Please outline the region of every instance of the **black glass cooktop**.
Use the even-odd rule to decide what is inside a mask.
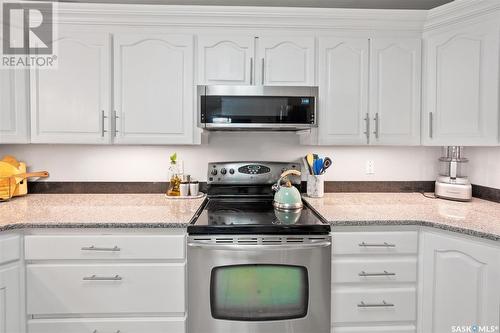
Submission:
[[[209,198],[198,212],[189,226],[187,230],[189,234],[303,234],[326,234],[330,232],[330,225],[326,223],[313,211],[306,204],[302,210],[294,211],[282,211],[274,209],[271,198]]]

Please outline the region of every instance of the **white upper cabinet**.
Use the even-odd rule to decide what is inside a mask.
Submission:
[[[257,41],[257,75],[260,79],[258,82],[263,85],[287,86],[315,86],[315,41],[314,37],[292,37],[288,38],[280,37],[259,37]]]
[[[368,39],[356,38],[325,37],[320,39],[319,44],[319,102],[318,111],[319,131],[318,144],[368,144],[369,123],[368,110],[368,81],[369,43]]]
[[[249,85],[254,84],[255,65],[254,62],[254,37],[246,35],[244,36],[223,36],[219,35],[215,36],[198,35],[198,84],[207,85],[219,84],[226,85]]]
[[[429,145],[493,145],[498,144],[499,108],[499,26],[498,22],[485,22],[480,24],[470,25],[462,29],[433,34],[425,38],[426,48],[425,96],[426,106],[423,116],[423,143]]]
[[[370,57],[370,116],[372,120],[371,143],[385,145],[420,145],[421,86],[421,39],[413,39],[377,38],[370,41],[371,48]]]
[[[98,144],[109,143],[108,118],[110,106],[110,46],[109,35],[105,33],[85,33],[73,31],[64,31],[60,29],[58,37],[54,42],[58,58],[56,69],[35,69],[31,71],[30,79],[31,91],[31,141],[35,143],[69,143]]]
[[[193,133],[195,124],[194,111],[193,36],[189,35],[149,34],[117,34],[114,38],[114,105],[116,116],[116,128],[114,142],[126,144],[193,144]]]
[[[9,143],[28,143],[29,139],[28,94],[28,78],[27,71],[23,69],[0,69],[0,144]]]
[[[427,232],[423,234],[422,246],[423,252],[423,294],[421,307],[421,332],[430,333],[450,332],[453,326],[467,326],[471,325],[488,326],[499,326],[500,300],[499,294],[500,286],[500,247],[460,237],[436,234]]]

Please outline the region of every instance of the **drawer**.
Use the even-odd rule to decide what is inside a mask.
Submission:
[[[59,314],[148,313],[185,313],[185,263],[176,264],[117,264],[95,265],[27,265],[27,309],[29,314],[38,315]]]
[[[394,288],[379,288],[335,287],[332,292],[332,321],[335,323],[354,323],[377,322],[390,322],[411,321],[416,320],[416,291],[414,287]],[[376,306],[383,305],[385,301],[385,306]]]
[[[418,247],[418,232],[339,232],[333,234],[332,250],[334,255],[355,254],[416,254]]]
[[[185,256],[185,235],[140,235],[136,236],[132,235],[30,235],[25,237],[25,258],[28,260],[35,260],[90,259],[94,260],[105,259],[134,259],[138,260],[149,259],[153,260],[170,259],[183,259]]]
[[[373,257],[336,257],[332,263],[332,283],[363,283],[406,282],[416,282],[417,278],[417,257],[400,258],[396,257],[379,259],[378,256],[375,260]]]
[[[332,329],[332,333],[416,333],[416,327],[412,325],[407,326],[384,326],[372,327],[374,326],[366,327],[335,327]]]
[[[0,265],[9,262],[19,260],[20,258],[21,241],[19,235],[2,235],[0,238]]]
[[[28,321],[28,333],[90,333],[94,332],[101,333],[113,333],[117,332],[130,333],[185,333],[185,318],[140,318],[88,319],[48,319],[32,320]]]

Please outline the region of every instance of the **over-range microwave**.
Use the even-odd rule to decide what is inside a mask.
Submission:
[[[270,130],[291,131],[306,130],[317,126],[316,107],[318,92],[318,87],[295,87],[289,86],[285,87],[271,86],[198,86],[198,126],[207,130]]]

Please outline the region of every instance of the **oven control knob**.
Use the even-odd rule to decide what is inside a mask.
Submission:
[[[217,173],[217,169],[213,169],[211,172],[211,175],[216,176],[218,172]]]
[[[234,169],[231,168],[229,171],[229,172],[232,176],[235,172]]]
[[[220,171],[222,175],[225,175],[227,172],[228,171],[224,168],[223,167]]]

